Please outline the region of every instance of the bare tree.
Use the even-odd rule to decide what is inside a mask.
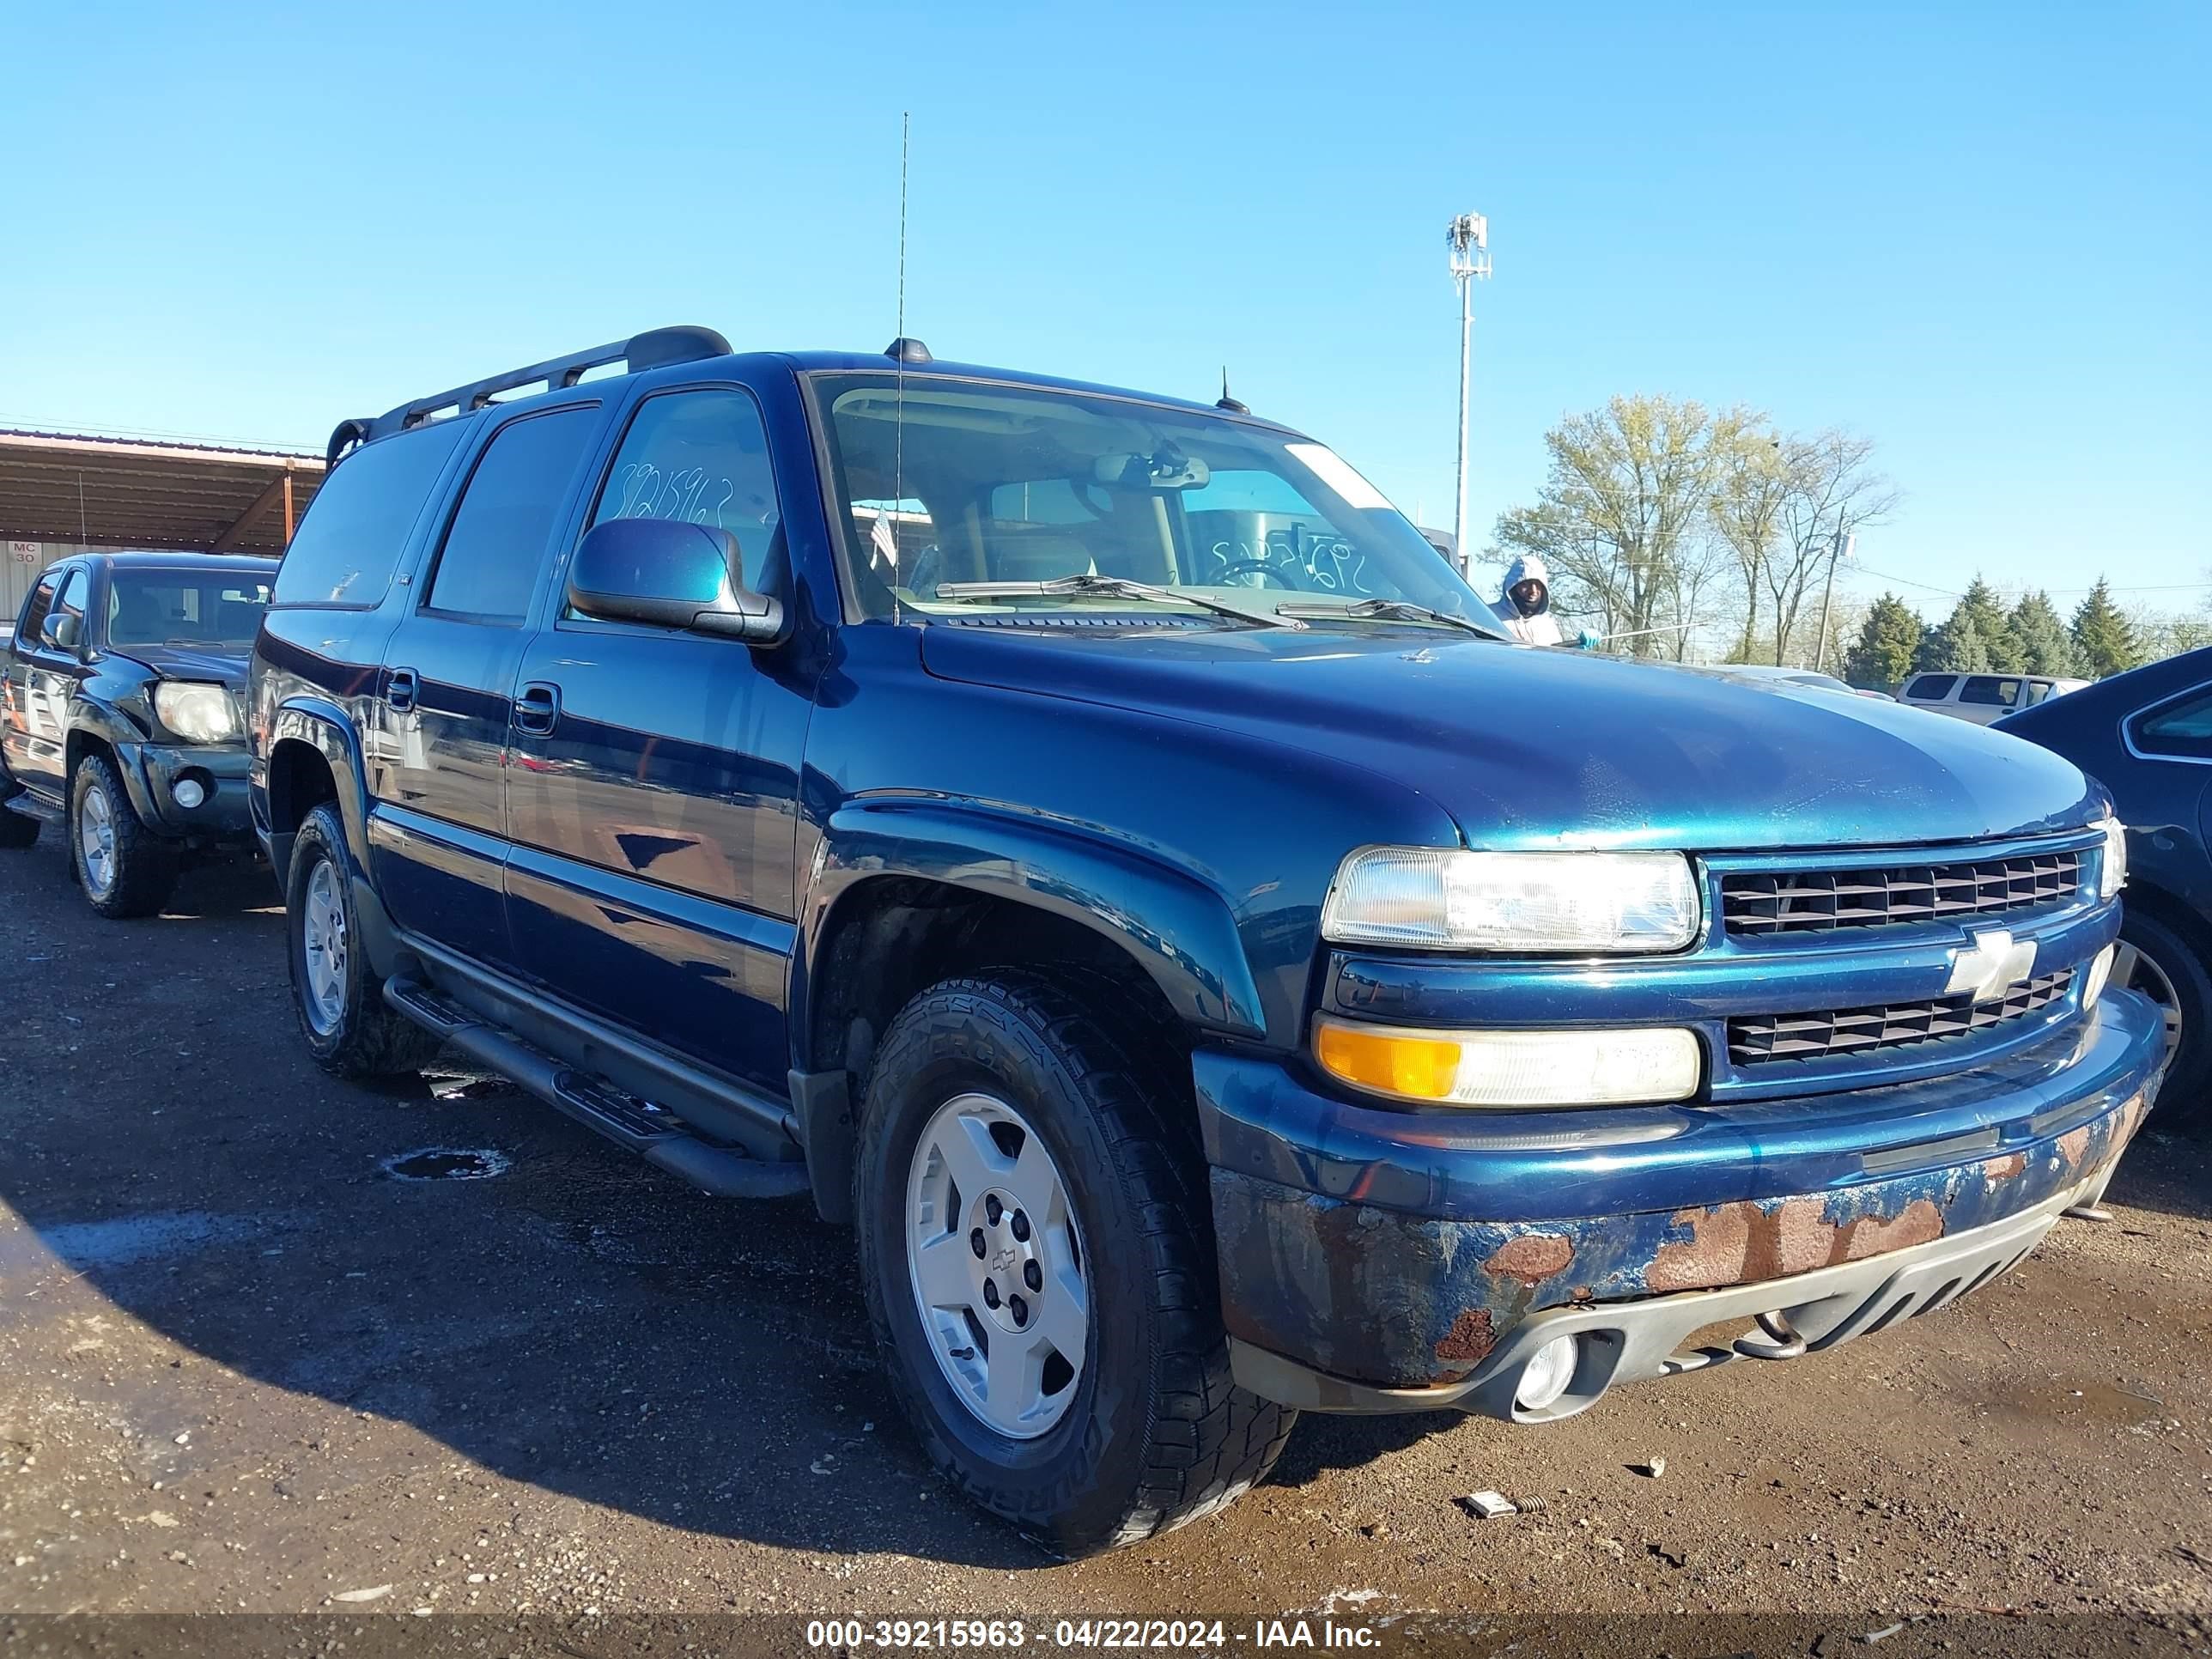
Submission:
[[[1635,655],[1674,654],[1676,629],[1656,632],[1686,597],[1684,562],[1706,519],[1718,461],[1737,441],[1748,417],[1740,410],[1712,413],[1698,404],[1640,395],[1615,398],[1602,410],[1570,417],[1546,437],[1551,464],[1536,505],[1503,514],[1496,535],[1502,550],[1542,556],[1571,599],[1602,614],[1607,632],[1624,635]]]
[[[1808,599],[1825,583],[1847,541],[1858,530],[1886,520],[1902,498],[1894,484],[1871,468],[1873,441],[1832,428],[1808,438],[1784,438],[1778,449],[1786,487],[1781,501],[1780,538],[1763,564],[1760,582],[1771,605],[1775,663],[1782,663]]]
[[[1751,661],[1757,646],[1760,591],[1785,534],[1785,509],[1794,484],[1781,438],[1762,422],[1747,427],[1719,459],[1710,514],[1713,526],[1736,561],[1745,595],[1744,617],[1733,657],[1739,661]]]

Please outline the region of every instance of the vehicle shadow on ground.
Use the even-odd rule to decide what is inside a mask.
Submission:
[[[273,1109],[252,1122],[220,1110],[198,1126],[190,1153],[139,1168],[148,1143],[69,1133],[0,1151],[0,1190],[30,1231],[0,1236],[0,1306],[21,1337],[96,1293],[170,1341],[246,1379],[343,1408],[301,1417],[257,1389],[246,1398],[203,1366],[154,1362],[118,1380],[127,1413],[143,1424],[140,1474],[173,1486],[262,1482],[295,1495],[327,1491],[352,1503],[422,1474],[418,1431],[470,1464],[536,1490],[511,1499],[515,1531],[558,1534],[580,1522],[565,1498],[695,1532],[844,1556],[889,1553],[1008,1571],[1052,1565],[1051,1559],[941,1484],[903,1425],[876,1361],[849,1233],[819,1222],[806,1202],[738,1206],[696,1194],[492,1079],[295,1089],[287,1075],[262,1079]],[[1415,1419],[1305,1419],[1274,1479],[1301,1486],[1465,1420],[1448,1415]],[[385,1167],[426,1149],[488,1152],[491,1178],[422,1182],[396,1178]],[[1155,1547],[1203,1548],[1205,1523]]]
[[[2212,1219],[2212,1146],[2203,1140],[2162,1131],[2154,1113],[2123,1158],[2106,1195],[2107,1202],[2153,1210],[2185,1218]]]

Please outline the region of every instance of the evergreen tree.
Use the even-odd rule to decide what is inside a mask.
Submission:
[[[1972,613],[1962,605],[1946,623],[1929,634],[1914,661],[1915,670],[1958,672],[1990,672],[1993,667],[1988,645]]]
[[[1970,617],[1987,653],[1989,670],[2002,672],[2019,672],[2024,668],[2024,653],[1996,592],[1978,572],[1960,600],[1955,614]]]
[[[1927,629],[1916,614],[1893,593],[1885,592],[1875,604],[1844,662],[1844,677],[1856,684],[1871,687],[1899,684],[1910,673]]]
[[[2082,674],[2100,678],[2121,672],[2136,665],[2142,659],[2142,647],[2132,626],[2113,604],[2106,581],[2102,576],[2074,615],[2071,630],[2078,666]]]
[[[2076,655],[2073,640],[2046,593],[2039,590],[2024,597],[2008,617],[2011,635],[2021,653],[2020,671],[2033,674],[2068,677],[2076,674]]]

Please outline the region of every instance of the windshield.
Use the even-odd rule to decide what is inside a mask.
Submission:
[[[1026,595],[961,595],[964,584],[1061,581],[1070,577],[1104,577],[1215,600],[1264,618],[1285,604],[1300,617],[1371,600],[1399,601],[1497,628],[1493,616],[1440,553],[1370,485],[1323,446],[1237,420],[1129,399],[932,376],[866,374],[815,376],[836,489],[844,507],[845,569],[861,611],[877,618],[901,611],[948,617],[991,611],[1013,615],[1143,608],[1098,582],[1079,591]],[[1225,627],[1238,622],[1192,604],[1184,615]],[[1376,607],[1364,621],[1407,622]]]
[[[111,570],[107,613],[107,643],[116,647],[172,644],[191,646],[251,646],[271,593],[270,580],[238,573],[118,568]]]

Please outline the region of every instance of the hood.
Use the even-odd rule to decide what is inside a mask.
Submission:
[[[1534,615],[1540,615],[1548,610],[1550,585],[1547,568],[1541,558],[1534,556],[1524,556],[1515,558],[1508,567],[1500,589],[1499,604],[1506,615],[1519,614],[1512,597],[1512,590],[1524,581],[1533,580],[1541,585],[1542,593]]]
[[[1957,842],[2078,827],[2100,815],[2105,798],[2071,763],[2023,741],[1912,708],[1786,684],[1748,684],[1589,653],[1536,651],[1427,629],[1067,631],[939,625],[924,630],[923,662],[939,678],[1118,707],[1244,734],[1275,747],[1254,763],[1279,771],[1316,751],[1419,793],[1449,813],[1471,844],[1494,847],[1585,846],[1719,851]],[[1163,736],[1163,767],[1171,765],[1172,734]]]
[[[246,688],[250,644],[231,648],[166,644],[110,647],[109,655],[125,657],[142,665],[160,678],[221,683],[240,691]]]

